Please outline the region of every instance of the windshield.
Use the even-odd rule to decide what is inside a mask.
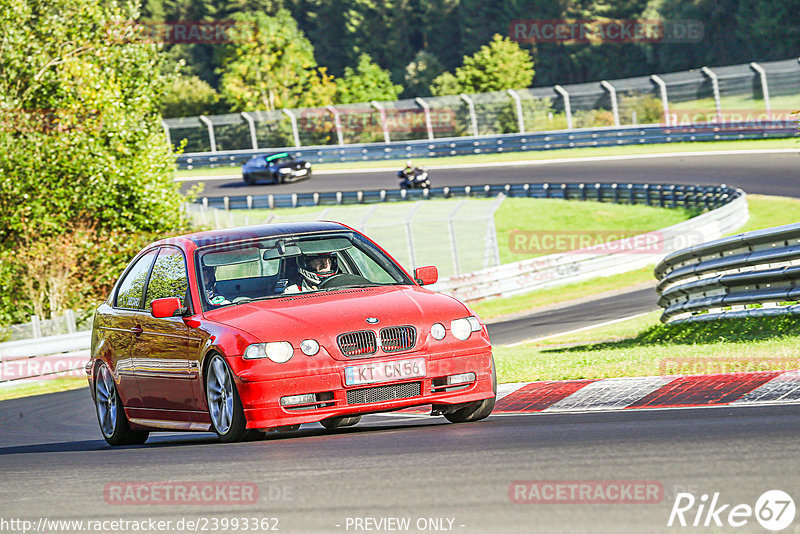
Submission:
[[[196,253],[198,281],[205,310],[256,300],[279,298],[299,293],[326,292],[355,287],[414,284],[409,277],[383,252],[361,236],[351,232],[341,232],[298,236],[274,237],[205,247]]]

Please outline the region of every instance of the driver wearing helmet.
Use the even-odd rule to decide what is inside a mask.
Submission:
[[[324,282],[339,273],[337,257],[331,253],[322,253],[324,254],[308,255],[303,256],[298,259],[298,269],[303,279],[301,284],[295,285],[286,288],[285,293],[292,293],[319,289],[319,286]]]

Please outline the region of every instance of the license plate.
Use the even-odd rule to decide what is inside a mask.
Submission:
[[[416,358],[414,359],[383,362],[375,362],[362,365],[345,367],[345,384],[349,386],[393,381],[426,376],[425,358]]]

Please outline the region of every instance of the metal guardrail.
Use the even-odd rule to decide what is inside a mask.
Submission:
[[[744,233],[678,251],[666,257],[655,269],[655,275],[659,280],[657,290],[660,295],[659,304],[664,310],[661,318],[662,322],[710,320],[721,318],[737,318],[800,313],[800,223]]]
[[[737,189],[723,186],[699,186],[637,183],[519,183],[515,184],[488,184],[481,186],[457,186],[410,190],[393,189],[259,195],[212,197],[204,197],[195,201],[209,208],[232,209],[266,209],[304,207],[326,205],[366,204],[397,201],[412,201],[439,198],[482,197],[494,197],[501,193],[510,197],[543,198],[637,204],[671,208],[684,207],[714,210],[742,193]]]
[[[465,137],[385,143],[376,143],[335,146],[286,147],[273,149],[191,153],[178,156],[177,161],[179,169],[240,165],[255,155],[271,152],[285,151],[313,163],[349,162],[466,155],[493,153],[535,151],[570,148],[704,141],[714,141],[792,137],[798,135],[796,120],[784,120],[735,126],[712,123],[702,123],[689,126],[667,127],[662,125],[646,126],[611,127],[517,134],[508,134],[474,137]]]
[[[631,250],[631,243],[624,240],[608,244],[600,250],[589,248],[542,256],[443,280],[430,288],[435,290],[450,294],[462,300],[468,301],[494,297],[504,297],[568,283],[577,282],[598,276],[607,276],[633,270],[657,263],[667,254],[685,247],[687,240],[699,243],[715,239],[740,227],[749,218],[745,193],[737,188],[720,186],[703,188],[702,194],[707,198],[711,210],[694,218],[648,234],[645,241],[649,244],[639,250]],[[634,184],[602,184],[597,189],[600,199],[613,201],[618,191]],[[692,187],[688,186],[651,185],[648,189],[650,197],[634,194],[635,203],[646,203],[652,206],[652,189]],[[684,197],[685,205],[678,201],[683,191],[679,191],[670,197],[676,199],[675,204],[665,198],[663,202],[656,204],[668,207],[694,204],[695,199]],[[630,189],[642,192],[645,186],[638,184]]]

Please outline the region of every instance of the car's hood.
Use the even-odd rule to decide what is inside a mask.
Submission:
[[[386,286],[382,287],[345,289],[322,293],[295,294],[290,297],[258,301],[225,307],[205,313],[207,319],[228,325],[253,335],[263,341],[289,341],[293,344],[310,337],[320,340],[332,340],[342,333],[368,329],[378,329],[388,326],[413,325],[426,330],[435,322],[442,322],[465,316],[468,312],[465,306],[453,298],[415,286]],[[377,324],[367,323],[367,318],[379,319]]]

